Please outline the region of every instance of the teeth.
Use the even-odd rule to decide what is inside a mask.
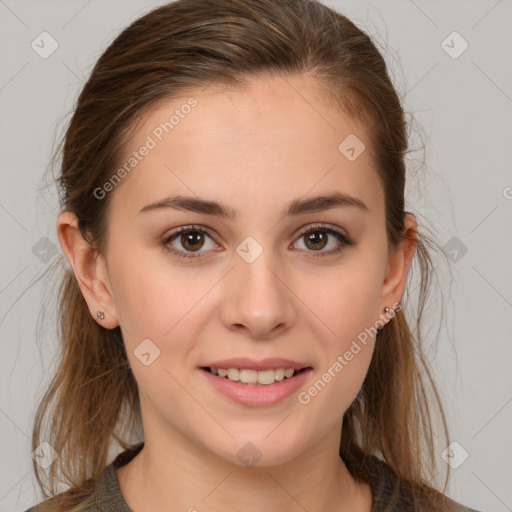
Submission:
[[[274,376],[276,381],[281,381],[285,378],[286,370],[282,368],[274,370]]]
[[[236,382],[241,382],[245,384],[254,385],[258,384],[263,385],[269,385],[273,384],[277,381],[281,381],[294,375],[295,369],[293,368],[284,368],[264,370],[260,371],[246,369],[228,368],[230,369],[218,368],[210,368],[211,373],[220,377],[223,377]]]
[[[239,380],[240,371],[239,370],[234,368],[231,368],[227,370],[227,376],[230,380],[237,381]]]

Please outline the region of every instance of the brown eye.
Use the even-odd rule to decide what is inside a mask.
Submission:
[[[319,231],[314,231],[304,235],[306,242],[307,247],[313,250],[320,250],[324,248],[327,244],[328,240],[328,236],[325,232]]]
[[[191,258],[202,257],[204,252],[208,252],[208,249],[215,249],[216,245],[211,236],[205,230],[191,226],[184,226],[179,228],[169,235],[165,236],[161,243],[164,249],[176,256],[186,258]],[[210,240],[210,247],[207,246],[207,240]]]
[[[203,246],[204,242],[204,236],[202,232],[196,231],[190,231],[185,233],[182,233],[180,237],[180,241],[182,245],[186,250],[195,251],[199,250]]]
[[[309,229],[303,229],[299,235],[299,241],[303,241],[306,253],[313,257],[330,256],[341,253],[346,247],[353,245],[352,239],[348,236],[328,226],[320,224],[316,225],[308,226]],[[329,245],[331,245],[330,250],[323,250]]]

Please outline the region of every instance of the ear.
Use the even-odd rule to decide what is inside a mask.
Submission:
[[[382,289],[380,304],[381,308],[379,312],[383,313],[385,306],[395,310],[397,304],[401,301],[405,288],[408,270],[416,249],[417,229],[417,224],[416,217],[412,214],[407,212],[404,219],[405,228],[401,239],[397,248],[389,251],[388,259],[388,263]]]
[[[78,218],[71,212],[65,211],[59,214],[57,221],[57,235],[63,251],[73,270],[81,291],[86,301],[92,316],[101,326],[111,329],[119,325],[113,295],[109,281],[106,263],[103,257],[83,237],[78,227]],[[96,316],[98,311],[102,311],[105,319],[100,319]]]

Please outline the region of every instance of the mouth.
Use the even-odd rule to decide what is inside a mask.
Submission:
[[[221,379],[230,381],[247,386],[269,386],[279,382],[289,380],[294,378],[300,374],[312,370],[312,367],[292,368],[270,368],[262,370],[231,368],[199,367],[200,369]]]
[[[313,373],[313,367],[307,366],[302,363],[286,359],[275,359],[258,362],[245,358],[227,360],[212,362],[205,366],[198,367],[198,371],[205,377],[205,383],[230,401],[246,407],[269,407],[285,401],[291,397],[307,384]]]

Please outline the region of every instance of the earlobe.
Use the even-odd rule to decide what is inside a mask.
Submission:
[[[61,246],[78,282],[81,291],[87,303],[91,316],[101,325],[107,329],[111,329],[119,325],[115,305],[108,280],[105,262],[102,256],[84,238],[78,227],[78,221],[75,214],[67,210],[59,214],[57,221],[57,235]]]

